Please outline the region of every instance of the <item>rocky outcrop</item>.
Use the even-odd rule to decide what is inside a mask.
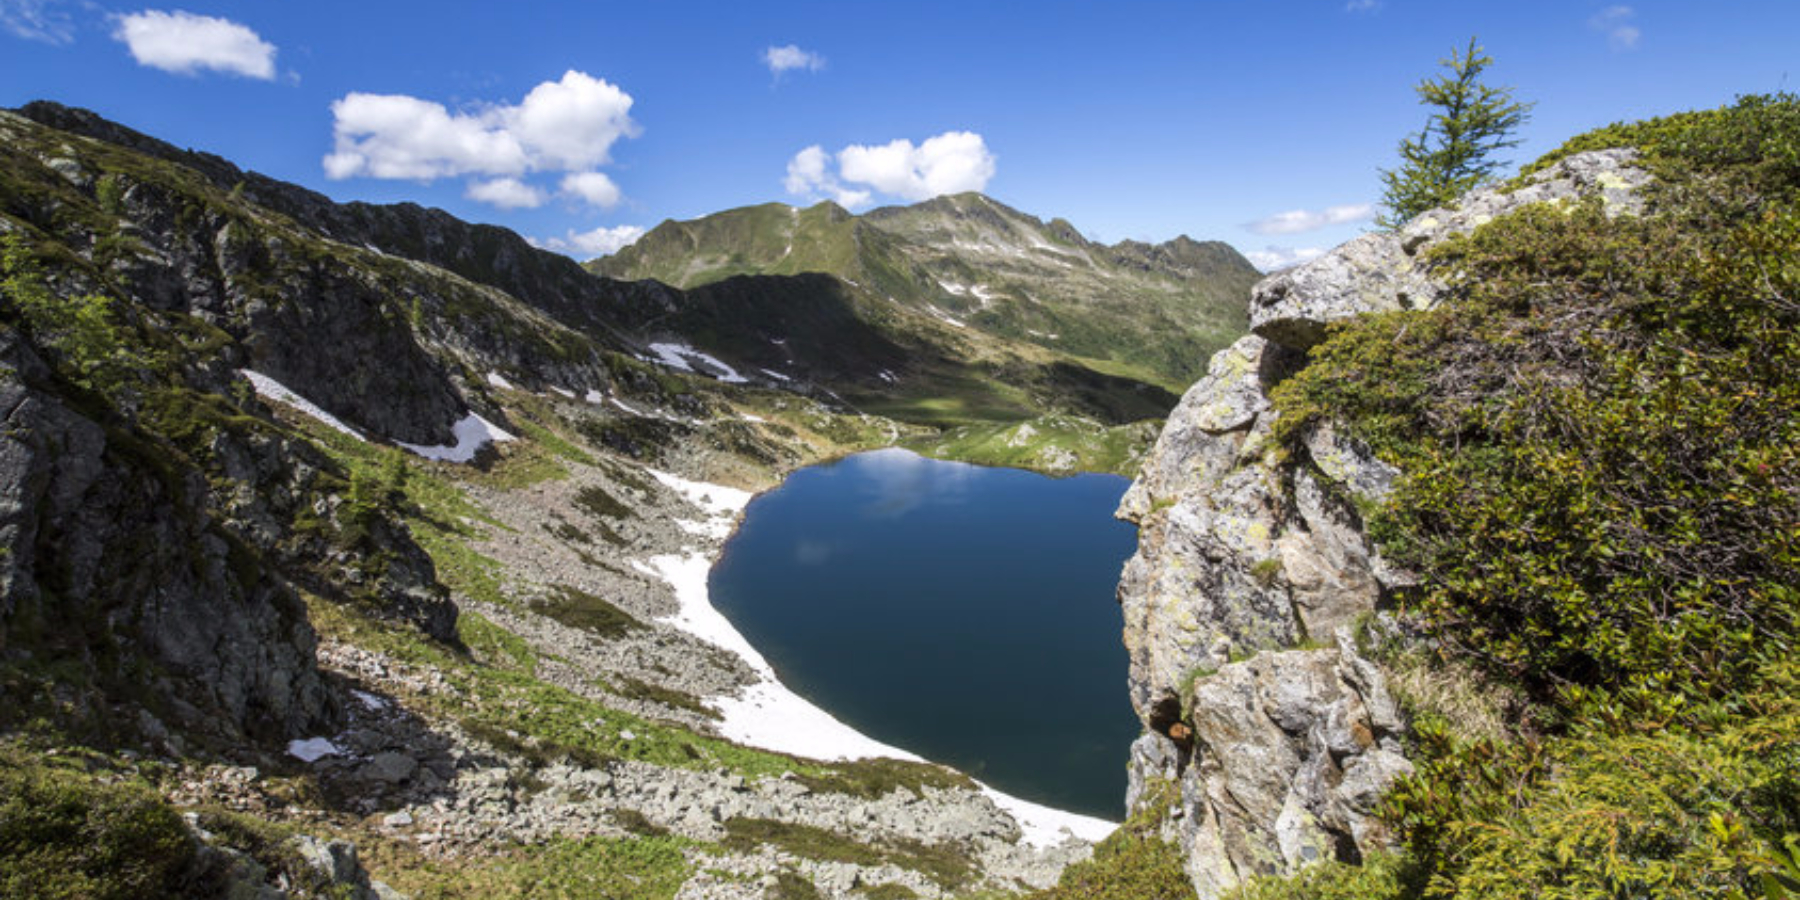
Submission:
[[[55,391],[53,374],[17,332],[0,329],[0,522],[0,658],[29,672],[36,665],[77,665],[86,677],[55,682],[56,698],[13,698],[24,706],[59,707],[82,719],[180,750],[179,733],[227,742],[285,737],[330,720],[334,714],[314,662],[315,637],[299,598],[263,564],[261,553],[218,522],[205,508],[206,478],[146,439],[78,411]],[[106,704],[137,697],[136,709],[112,710]]]
[[[1400,743],[1404,725],[1379,668],[1360,653],[1351,626],[1375,616],[1388,592],[1411,583],[1412,576],[1385,563],[1364,534],[1359,508],[1384,499],[1400,473],[1328,422],[1311,427],[1295,447],[1275,447],[1270,389],[1305,364],[1305,351],[1324,339],[1328,323],[1374,312],[1428,308],[1446,299],[1452,286],[1427,260],[1429,248],[1531,203],[1571,203],[1594,195],[1612,213],[1635,213],[1642,205],[1633,192],[1650,177],[1632,165],[1633,151],[1611,150],[1573,155],[1509,190],[1491,188],[1468,195],[1457,207],[1426,212],[1397,233],[1365,234],[1312,263],[1268,277],[1252,290],[1252,333],[1213,357],[1207,375],[1184,395],[1119,511],[1140,527],[1139,551],[1125,566],[1119,592],[1130,659],[1130,697],[1146,729],[1130,759],[1131,803],[1161,795],[1157,783],[1174,784],[1180,799],[1168,816],[1197,891],[1207,900],[1257,874],[1286,874],[1321,858],[1356,862],[1391,839],[1373,810],[1391,781],[1411,770]]]

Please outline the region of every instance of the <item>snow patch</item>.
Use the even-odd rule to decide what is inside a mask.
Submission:
[[[1066,841],[1070,835],[1089,842],[1098,842],[1112,833],[1119,825],[1099,818],[1082,815],[1037,804],[1003,793],[983,784],[982,792],[1004,811],[1017,820],[1023,833],[1022,842],[1035,847],[1051,847]]]
[[[507,379],[497,371],[490,371],[486,376],[487,382],[492,386],[508,390],[515,389],[515,386]]]
[[[513,436],[472,412],[453,426],[454,445],[445,446],[422,446],[396,441],[395,443],[419,456],[429,459],[459,463],[466,463],[472,460],[481,447],[491,442],[505,442],[516,440]]]
[[[783,382],[791,381],[792,380],[789,376],[777,371],[763,368],[761,372],[773,378]]]
[[[585,394],[583,398],[587,403],[598,405],[605,403],[605,396],[595,389],[589,389]]]
[[[733,367],[710,355],[683,344],[667,343],[651,343],[648,348],[658,356],[658,361],[669,367],[682,371],[707,375],[725,383],[747,383],[748,379],[739,374]],[[696,370],[691,362],[700,363],[717,372]]]
[[[575,399],[574,392],[566,388],[555,386],[550,386],[549,390],[562,396],[568,399]]]
[[[967,328],[966,324],[938,308],[929,304],[926,308],[929,313],[935,317],[957,328]]]
[[[662,484],[680,494],[691,503],[716,517],[730,517],[741,511],[747,506],[753,495],[747,491],[715,484],[690,480],[673,474],[650,468],[644,470]]]
[[[239,373],[251,382],[255,391],[259,396],[281,402],[344,434],[366,443],[366,438],[358,431],[268,376],[249,369],[239,369]]]
[[[620,398],[604,398],[618,409],[638,418],[646,418],[659,419],[670,422],[689,425],[698,424],[698,421],[673,415],[660,410],[652,409],[647,411],[638,409],[626,403]],[[600,403],[599,399],[591,399],[590,402]]]
[[[326,756],[344,755],[344,750],[324,736],[305,739],[297,739],[289,742],[287,749],[288,754],[310,764]]]
[[[391,707],[392,703],[387,699],[362,690],[353,689],[349,692],[362,706],[371,711],[378,712],[383,711]]]
[[[878,373],[878,377],[891,384],[896,383],[897,379],[895,375],[889,371],[884,369]]]

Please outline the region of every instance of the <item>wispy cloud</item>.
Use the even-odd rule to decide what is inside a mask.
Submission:
[[[74,24],[68,15],[59,8],[62,4],[55,0],[0,0],[0,27],[17,37],[55,45],[66,45],[74,40]]]
[[[795,70],[818,71],[824,68],[826,61],[824,57],[814,52],[804,50],[792,43],[781,47],[771,46],[765,49],[762,59],[771,72],[778,77],[789,71]]]
[[[143,65],[178,74],[196,74],[206,69],[263,80],[275,79],[277,48],[247,26],[230,20],[178,11],[146,10],[118,16],[115,20],[114,38],[124,43],[135,60]]]
[[[1616,51],[1632,50],[1636,47],[1641,36],[1641,30],[1632,23],[1636,13],[1632,7],[1625,5],[1614,5],[1605,8],[1588,20],[1590,28],[1605,34],[1610,48]]]
[[[1380,10],[1384,4],[1381,0],[1349,0],[1345,7],[1346,11],[1354,13],[1372,13]]]
[[[1282,247],[1270,245],[1261,250],[1245,252],[1244,256],[1257,268],[1265,273],[1287,268],[1315,259],[1326,252],[1325,248],[1310,247],[1304,248]]]
[[[1263,235],[1280,235],[1302,233],[1340,224],[1362,221],[1372,218],[1374,212],[1372,204],[1335,205],[1321,210],[1292,210],[1278,213],[1245,225],[1248,230]]]
[[[934,136],[917,145],[901,138],[882,145],[848,145],[832,156],[816,145],[800,151],[789,161],[784,185],[791,194],[829,197],[847,208],[868,203],[876,192],[911,201],[920,201],[945,194],[983,190],[996,172],[996,159],[978,133],[955,130]]]
[[[569,231],[565,238],[528,239],[532,245],[580,259],[588,259],[612,254],[631,244],[645,233],[645,229],[638,226],[625,225],[609,228],[603,227],[584,232]]]
[[[516,105],[494,104],[455,113],[439,103],[410,96],[351,93],[333,103],[335,149],[322,160],[326,176],[334,180],[358,177],[428,181],[444,177],[477,176],[468,189],[468,197],[506,208],[541,205],[548,193],[523,179],[532,172],[564,173],[558,189],[566,196],[595,206],[610,207],[619,201],[619,188],[596,168],[611,161],[610,149],[617,140],[641,132],[629,115],[634,98],[606,81],[571,69],[560,80],[538,84]]]

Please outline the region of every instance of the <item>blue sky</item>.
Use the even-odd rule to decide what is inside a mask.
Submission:
[[[947,3],[453,2],[119,2],[115,0],[0,0],[0,106],[42,98],[85,107],[178,145],[195,147],[343,200],[414,201],[510,228],[581,258],[656,222],[760,202],[861,201],[859,209],[972,187],[1044,219],[1060,215],[1097,240],[1224,239],[1265,263],[1333,245],[1368,227],[1361,208],[1379,198],[1378,168],[1393,164],[1395,143],[1424,122],[1412,88],[1454,47],[1477,35],[1495,61],[1489,78],[1537,105],[1512,160],[1526,161],[1582,130],[1617,120],[1725,104],[1738,94],[1792,89],[1800,73],[1800,3],[1793,0],[1588,2],[1584,0],[1220,0],[1180,3]]]

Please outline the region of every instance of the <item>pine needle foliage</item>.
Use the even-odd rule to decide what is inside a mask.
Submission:
[[[1511,88],[1488,86],[1481,82],[1482,73],[1493,63],[1473,36],[1467,46],[1439,62],[1449,72],[1421,82],[1415,89],[1422,104],[1433,108],[1420,132],[1401,141],[1398,150],[1402,162],[1398,168],[1380,171],[1384,192],[1376,222],[1382,228],[1397,229],[1422,212],[1448,204],[1467,191],[1494,177],[1506,164],[1493,154],[1520,144],[1515,132],[1528,120],[1531,104],[1514,101]]]

